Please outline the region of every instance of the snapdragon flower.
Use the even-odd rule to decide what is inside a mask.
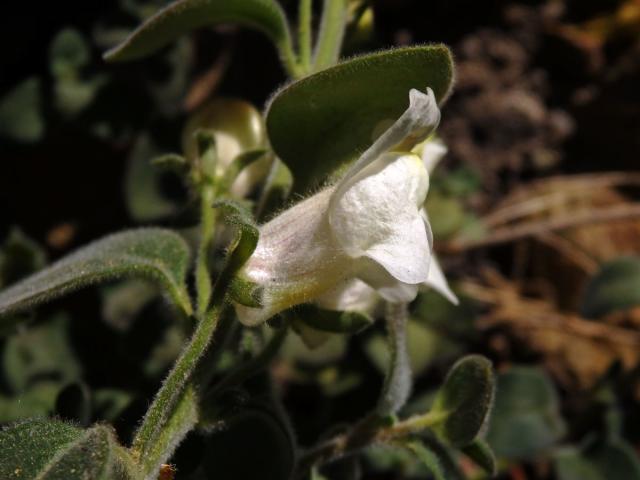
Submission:
[[[241,278],[260,287],[262,292],[261,306],[257,308],[240,305],[235,306],[240,320],[247,325],[255,325],[296,304],[312,301],[340,285],[358,279],[375,290],[384,299],[394,302],[406,302],[414,299],[420,285],[429,279],[432,245],[432,234],[427,218],[422,211],[429,185],[429,175],[422,159],[410,150],[433,132],[439,122],[440,114],[433,92],[429,88],[427,94],[411,89],[409,107],[398,120],[377,139],[348,170],[338,183],[322,190],[282,213],[261,227],[258,244],[253,254],[240,273]]]
[[[369,313],[373,313],[380,302],[381,298],[377,291],[361,280],[355,278],[339,284],[329,291],[315,299],[314,303],[320,307],[328,310],[345,311],[357,311]],[[420,285],[419,289],[423,291],[433,289],[455,305],[459,304],[459,300],[449,286],[445,276],[434,254],[431,259],[427,280]],[[440,139],[430,138],[413,148],[413,152],[420,155],[424,165],[430,175],[447,152],[447,148]],[[427,209],[423,207],[421,212],[428,222]]]

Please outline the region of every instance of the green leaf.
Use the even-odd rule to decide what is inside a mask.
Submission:
[[[42,381],[30,387],[26,392],[11,396],[0,395],[0,424],[37,417],[45,417],[53,411],[57,395],[60,389],[59,383],[48,381],[44,382]]]
[[[604,478],[614,480],[640,480],[640,461],[638,455],[630,444],[623,440],[619,439],[612,439],[586,452],[587,458],[592,461],[601,472]]]
[[[82,426],[88,426],[90,422],[92,413],[91,402],[91,393],[88,387],[83,382],[75,382],[68,385],[60,391],[57,397],[55,407],[56,416],[62,419],[77,423]]]
[[[470,444],[462,448],[462,452],[471,459],[487,473],[488,475],[493,476],[497,473],[497,468],[495,455],[488,444],[484,440],[476,439]]]
[[[124,465],[122,449],[117,446],[111,429],[100,425],[86,430],[55,420],[36,420],[15,424],[0,431],[0,479],[82,480],[107,480],[133,478]]]
[[[368,315],[354,311],[335,311],[322,309],[310,304],[303,304],[291,310],[291,314],[304,323],[317,330],[334,333],[357,333],[371,325],[373,321]]]
[[[522,367],[514,367],[498,376],[494,412],[489,425],[487,441],[499,457],[518,459],[530,459],[554,445],[564,433],[565,426],[560,414],[557,394],[550,379],[543,371],[534,368]]]
[[[124,42],[107,52],[103,57],[108,61],[122,61],[138,59],[151,54],[189,31],[202,27],[228,23],[237,24],[256,29],[267,35],[284,55],[292,57],[290,34],[287,21],[283,11],[275,0],[181,0],[172,3],[154,15],[134,31]]]
[[[640,460],[632,446],[620,438],[603,442],[599,442],[584,451],[573,448],[563,448],[554,455],[554,467],[558,480],[640,480]]]
[[[35,241],[28,237],[19,229],[14,227],[10,231],[4,243],[0,249],[0,288],[17,281],[25,276],[43,268],[47,260],[45,252]]]
[[[487,421],[493,401],[495,382],[491,362],[487,359],[478,355],[470,355],[460,360],[451,368],[443,385],[436,395],[432,409],[428,414],[436,416],[442,415],[445,419],[433,427],[434,432],[442,439],[452,446],[461,447],[468,445],[474,441]]]
[[[179,210],[179,205],[162,193],[161,183],[163,172],[152,164],[152,159],[158,155],[159,151],[147,135],[141,135],[135,143],[128,158],[124,182],[124,186],[127,209],[131,217],[137,221],[146,222],[163,218],[176,214]]]
[[[4,377],[7,384],[14,393],[26,392],[30,386],[44,379],[57,381],[61,385],[79,379],[81,368],[74,354],[70,344],[68,330],[69,319],[66,314],[59,314],[50,320],[21,331],[7,339],[2,358],[3,362]]]
[[[435,480],[446,480],[445,473],[441,465],[437,454],[428,448],[422,443],[418,441],[414,441],[405,443],[405,447],[411,451],[431,473]]]
[[[27,278],[0,293],[0,316],[4,316],[53,299],[86,286],[124,277],[146,278],[154,281],[163,287],[173,302],[189,314],[191,310],[190,300],[184,283],[187,271],[189,258],[189,249],[184,240],[173,231],[157,228],[148,228],[127,231],[111,235],[89,244],[38,273]]]
[[[272,408],[247,406],[238,416],[226,422],[226,428],[214,434],[208,439],[204,458],[204,467],[209,477],[218,480],[228,480],[261,478],[266,479],[286,479],[290,477],[294,464],[294,441],[281,413]]]
[[[66,28],[58,32],[51,42],[49,54],[50,68],[52,74],[57,77],[62,76],[75,75],[77,71],[86,66],[90,60],[90,54],[89,47],[80,33],[76,30],[72,28]]]
[[[39,141],[44,133],[45,126],[41,110],[42,97],[40,79],[36,77],[29,77],[0,99],[0,136],[4,136],[19,142],[31,143]]]
[[[259,235],[259,230],[250,212],[245,208],[236,202],[229,200],[217,201],[214,207],[219,209],[223,216],[224,221],[229,225],[236,228],[237,232],[236,238],[230,248],[230,252],[224,271],[219,277],[222,278],[226,275],[231,279],[242,267],[250,257],[257,246]]]
[[[640,305],[640,258],[629,256],[619,258],[604,264],[598,273],[593,277],[588,285],[583,298],[582,313],[586,318],[598,318],[615,311],[627,309]]]
[[[420,46],[385,51],[354,58],[290,84],[275,94],[270,103],[267,114],[267,132],[274,150],[293,172],[296,192],[304,191],[322,182],[370,146],[382,127],[387,126],[398,118],[407,107],[410,89],[414,88],[424,92],[427,87],[432,88],[439,102],[448,95],[452,80],[453,65],[450,52],[445,46]]]

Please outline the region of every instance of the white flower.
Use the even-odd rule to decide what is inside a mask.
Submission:
[[[377,291],[361,280],[355,278],[342,283],[315,299],[314,303],[324,309],[340,311],[356,311],[372,313],[379,303],[381,297]],[[460,301],[450,288],[442,270],[435,256],[431,256],[427,280],[420,284],[420,290],[433,289],[442,295],[453,304],[457,305]],[[428,139],[417,146],[411,151],[421,156],[423,163],[430,175],[439,162],[447,154],[447,147],[438,139]],[[422,208],[421,213],[428,223],[426,209]]]
[[[432,90],[425,94],[413,89],[410,93],[410,105],[403,115],[364,152],[338,183],[319,192],[291,208],[261,227],[257,248],[241,272],[241,277],[262,287],[262,308],[254,308],[236,305],[240,320],[247,325],[254,325],[293,305],[311,301],[339,285],[358,279],[375,289],[382,297],[390,301],[411,301],[416,295],[420,284],[428,280],[432,246],[431,229],[421,211],[428,190],[429,176],[421,158],[408,151],[432,132],[439,122],[440,114]]]

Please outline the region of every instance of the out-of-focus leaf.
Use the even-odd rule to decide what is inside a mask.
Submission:
[[[173,200],[164,195],[161,188],[161,180],[164,173],[152,165],[152,159],[160,153],[147,135],[142,135],[137,140],[129,156],[124,185],[126,202],[129,213],[134,220],[141,222],[146,222],[163,218],[176,214],[179,210],[179,205]]]
[[[93,408],[96,418],[112,422],[118,419],[131,402],[133,398],[131,394],[122,390],[112,389],[100,389],[93,392]]]
[[[347,344],[347,340],[344,335],[327,333],[327,340],[319,346],[314,349],[310,349],[299,336],[293,333],[289,333],[281,350],[281,357],[290,361],[296,361],[305,364],[316,366],[326,365],[335,362],[343,356],[346,350]]]
[[[579,450],[570,447],[566,447],[558,451],[554,456],[554,469],[557,476],[558,480],[605,480],[609,477],[603,477],[599,471],[581,454]]]
[[[618,310],[628,309],[640,304],[640,257],[621,257],[603,265],[599,272],[593,277],[588,285],[583,298],[582,307],[582,315],[588,318],[598,318]]]
[[[460,199],[449,196],[445,196],[436,192],[430,192],[426,201],[426,207],[428,214],[434,237],[444,239],[450,237],[462,228],[465,220],[465,211]]]
[[[4,376],[9,387],[16,393],[26,392],[30,386],[41,380],[52,380],[62,384],[74,381],[79,377],[81,368],[70,346],[68,334],[68,318],[64,313],[50,320],[17,333],[8,339],[3,354],[3,360]]]
[[[559,480],[640,480],[640,460],[631,445],[620,439],[612,439],[597,443],[584,451],[569,447],[559,450],[554,456],[554,469]]]
[[[40,80],[35,77],[29,77],[0,99],[0,136],[4,136],[19,142],[31,143],[39,141],[44,133],[45,126],[41,110],[41,89]]]
[[[290,477],[294,463],[294,444],[287,426],[283,422],[278,413],[271,409],[246,407],[240,414],[229,421],[225,429],[212,435],[207,442],[204,466],[209,476],[218,480],[229,480],[258,478],[283,479]]]
[[[238,24],[259,30],[266,34],[282,52],[290,49],[290,37],[287,20],[278,3],[273,0],[179,0],[169,5],[155,14],[139,27],[121,44],[107,52],[103,57],[108,61],[123,61],[141,58],[154,52],[188,32],[201,27],[224,23]]]
[[[454,364],[436,395],[430,414],[438,415],[442,414],[445,419],[433,427],[434,432],[442,439],[452,446],[463,447],[474,441],[487,421],[494,397],[495,382],[491,362],[487,359],[479,355],[468,355]]]
[[[489,445],[483,439],[477,439],[467,446],[462,448],[462,452],[471,459],[489,475],[494,476],[497,470],[496,459],[494,454]]]
[[[565,425],[560,415],[557,394],[550,379],[543,371],[526,367],[515,367],[498,376],[496,400],[486,440],[499,457],[530,459],[554,445],[565,432]]]
[[[88,64],[90,57],[90,53],[89,48],[81,34],[76,30],[72,28],[67,28],[60,31],[54,38],[51,43],[49,55],[50,61],[50,70],[54,76],[64,76],[75,75],[77,71]]]
[[[187,340],[184,330],[180,325],[170,325],[164,332],[163,336],[150,353],[144,364],[144,371],[149,377],[154,378],[167,370],[179,355]]]
[[[586,453],[587,458],[593,462],[607,480],[640,480],[640,459],[637,453],[630,444],[621,439],[611,439],[601,444],[597,445],[590,449]]]
[[[0,432],[0,478],[8,479],[79,480],[91,480],[133,479],[133,471],[128,471],[129,463],[124,457],[124,449],[118,448],[112,430],[105,426],[96,426],[88,430],[83,430],[75,426],[55,420],[35,420],[20,423],[7,427]]]
[[[68,385],[60,391],[56,399],[55,410],[56,416],[61,419],[66,420],[85,427],[89,425],[91,418],[92,411],[91,402],[91,393],[88,387],[83,382],[75,382]]]
[[[385,51],[354,58],[288,85],[274,95],[269,105],[266,120],[269,139],[276,153],[287,165],[293,174],[295,190],[299,192],[319,184],[362,152],[373,143],[374,136],[383,124],[395,121],[407,107],[410,89],[414,88],[424,92],[427,87],[432,88],[438,100],[442,101],[449,92],[453,67],[449,50],[443,46],[421,46]]]
[[[412,452],[429,471],[433,476],[435,480],[446,480],[446,476],[437,454],[425,446],[424,444],[419,441],[406,442],[405,447]]]
[[[36,242],[25,235],[22,231],[17,228],[13,228],[0,248],[0,288],[17,281],[25,276],[43,268],[46,263],[46,255],[44,251]]]
[[[57,395],[60,389],[60,382],[46,381],[42,381],[30,387],[27,391],[13,396],[8,396],[0,395],[0,424],[1,424],[38,417],[44,417],[53,412]]]
[[[0,293],[0,315],[5,315],[29,308],[85,286],[125,277],[147,278],[156,282],[162,287],[176,305],[186,312],[191,310],[190,300],[184,283],[188,266],[189,250],[184,240],[173,231],[157,228],[148,228],[127,231],[111,235],[90,244],[53,264],[44,270],[23,280]]]
[[[102,307],[102,316],[106,323],[118,330],[125,331],[130,327],[132,322],[136,316],[152,299],[156,298],[159,292],[156,286],[146,281],[133,279],[106,288],[102,296],[103,300]]]

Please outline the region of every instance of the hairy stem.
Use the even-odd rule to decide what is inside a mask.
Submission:
[[[402,438],[419,433],[424,430],[432,427],[447,418],[447,412],[438,412],[414,416],[391,425],[386,425],[380,422],[380,417],[373,415],[366,417],[347,431],[334,437],[327,441],[305,452],[298,460],[295,478],[303,478],[311,468],[354,454],[369,446],[377,444],[387,444]]]
[[[211,296],[212,284],[208,265],[209,253],[215,230],[216,210],[212,208],[215,198],[215,190],[213,185],[206,185],[202,186],[201,195],[201,211],[200,238],[196,262],[195,275],[195,280],[197,295],[197,309],[198,317],[201,318],[207,310]]]
[[[167,462],[177,447],[187,434],[191,431],[198,421],[198,409],[197,405],[198,399],[193,385],[188,385],[182,392],[171,415],[167,420],[165,427],[160,433],[149,452],[140,459],[141,466],[145,480],[153,480],[157,478],[162,463]]]
[[[312,0],[300,0],[298,16],[299,16],[298,43],[300,55],[300,63],[305,72],[309,70],[311,63],[312,31]]]
[[[396,413],[406,402],[410,395],[412,384],[412,376],[407,347],[406,333],[408,314],[408,307],[406,303],[387,303],[385,316],[388,334],[390,353],[389,371],[387,373],[377,408],[378,414],[385,415]]]
[[[144,459],[153,448],[156,441],[166,426],[167,421],[174,411],[178,399],[191,378],[199,360],[206,351],[218,323],[223,306],[222,301],[211,309],[199,322],[190,341],[184,349],[161,387],[144,417],[142,423],[135,436],[132,447],[134,457],[138,459]]]

